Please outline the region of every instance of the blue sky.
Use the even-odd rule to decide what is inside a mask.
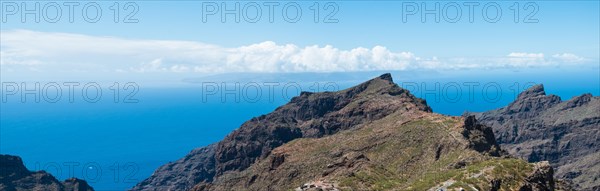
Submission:
[[[267,103],[200,102],[204,91],[200,84],[205,81],[221,85],[224,93],[227,86],[221,83],[241,82],[244,87],[251,83],[276,82],[283,84],[300,83],[306,91],[313,91],[314,83],[324,85],[334,81],[341,88],[349,87],[385,72],[391,72],[395,82],[428,102],[436,112],[458,116],[464,111],[483,111],[504,106],[529,85],[544,83],[547,93],[559,95],[564,100],[589,92],[600,96],[600,1],[487,1],[483,2],[421,1],[313,1],[309,0],[277,2],[273,22],[269,22],[264,4],[272,1],[256,1],[263,13],[261,19],[254,23],[241,19],[239,23],[229,14],[222,23],[220,14],[209,15],[203,23],[203,5],[234,6],[236,2],[250,10],[253,1],[132,1],[96,0],[103,16],[95,23],[85,21],[82,7],[91,2],[80,2],[74,9],[73,22],[69,22],[69,13],[64,1],[22,1],[0,0],[0,94],[9,100],[2,111],[4,152],[18,154],[28,161],[105,161],[109,170],[114,161],[139,163],[141,168],[137,178],[148,176],[157,166],[178,158],[192,148],[215,141],[252,116],[270,111],[290,98]],[[9,92],[3,82],[17,86],[33,82],[43,82],[38,95],[46,95],[53,82],[76,82],[81,85],[99,82],[104,96],[99,104],[85,103],[83,91],[73,104],[67,102],[70,89],[64,86],[39,104],[22,101],[35,86],[21,86],[21,93]],[[115,81],[123,87],[130,82],[139,84],[140,104],[113,104]],[[290,3],[297,3],[302,11],[302,16],[297,23],[286,22],[281,8]],[[447,8],[437,23],[433,15],[427,15],[424,23],[420,11],[410,14],[409,6],[432,9],[438,2],[440,11]],[[161,157],[145,157],[156,152],[157,147],[149,147],[149,153],[135,145],[145,144],[144,140],[164,140]],[[21,23],[23,6],[29,9],[37,3],[45,11],[38,24],[30,14]],[[498,102],[488,102],[481,99],[489,94],[495,96],[498,91],[485,89],[487,84],[499,84],[502,99]],[[95,188],[115,188],[115,182],[107,177],[104,182],[92,183]],[[498,5],[503,14],[497,22],[485,21],[496,15],[493,5]],[[137,12],[132,18],[139,22],[124,24],[123,19],[135,8]],[[476,4],[471,23],[465,3]],[[459,84],[460,90],[436,88],[436,84],[446,85]],[[461,8],[461,20],[449,22],[456,13],[456,4]],[[324,18],[333,10],[337,10],[331,19],[339,22],[323,23]],[[314,22],[314,4],[319,4],[319,22]],[[470,94],[464,83],[480,83]],[[54,94],[63,99],[57,104],[46,100]],[[126,153],[115,157],[105,154],[112,149]],[[56,6],[61,7],[61,18],[50,24],[56,14]],[[119,22],[114,22],[114,4],[119,8]],[[457,103],[445,100],[456,95],[464,95]],[[131,89],[123,89],[117,98],[131,95]],[[156,139],[171,134],[178,139]],[[514,22],[515,8],[519,9],[518,22]],[[129,137],[134,131],[145,132],[133,138]],[[118,187],[129,188],[133,183],[122,183]],[[522,22],[531,14],[532,23]],[[87,17],[95,18],[95,11],[90,11]],[[406,85],[419,85],[415,91]],[[28,162],[29,169],[40,168]],[[191,132],[188,139],[182,129]],[[481,12],[489,5],[486,16]],[[267,93],[260,100],[267,102]],[[467,101],[474,94],[475,102]]]
[[[599,1],[541,1],[529,3],[520,1],[453,2],[443,1],[333,1],[329,4],[325,1],[290,1],[300,6],[303,15],[296,24],[285,21],[282,7],[291,2],[281,2],[274,8],[273,23],[269,22],[265,1],[256,2],[262,9],[262,16],[255,24],[244,20],[244,12],[251,17],[255,14],[251,1],[238,1],[240,8],[249,7],[246,12],[242,11],[240,22],[235,22],[233,15],[226,15],[226,23],[221,22],[221,15],[208,15],[203,23],[203,6],[210,5],[233,7],[237,1],[220,2],[216,1],[139,1],[126,9],[126,2],[118,2],[120,9],[120,23],[113,22],[114,11],[110,8],[116,1],[104,1],[98,2],[103,14],[97,23],[89,23],[84,20],[81,12],[85,2],[75,7],[74,23],[68,22],[67,8],[59,2],[62,8],[62,18],[56,23],[49,23],[43,19],[37,24],[30,14],[22,24],[20,14],[10,15],[6,3],[23,8],[21,1],[2,1],[2,15],[7,18],[2,24],[2,72],[5,79],[46,76],[53,78],[58,74],[75,77],[88,76],[85,72],[128,73],[128,76],[191,76],[233,72],[279,73],[292,72],[321,72],[419,70],[437,70],[448,71],[477,69],[489,72],[502,69],[517,70],[525,68],[543,69],[561,67],[598,69],[600,39]],[[435,22],[435,15],[425,15],[426,21],[421,21],[421,8],[432,9],[437,5],[441,6],[437,10],[448,16],[440,15],[440,22]],[[139,9],[133,17],[138,23],[123,23],[122,20],[134,7]],[[490,5],[498,5],[503,15],[494,23],[485,20],[496,16],[495,7]],[[338,23],[324,23],[323,20],[335,7],[337,11],[332,17]],[[460,19],[455,23],[445,20],[457,14],[456,4],[462,12]],[[469,22],[469,9],[464,3],[477,4],[473,9],[473,22]],[[319,23],[314,23],[314,3],[319,5]],[[409,5],[416,5],[420,10],[413,15],[407,15]],[[516,6],[519,11],[518,22],[514,22]],[[26,1],[24,6],[34,6],[35,1]],[[296,12],[288,10],[288,17],[293,17]],[[49,1],[41,1],[40,6],[48,5]],[[523,23],[526,18],[536,23]],[[54,12],[50,11],[47,15],[53,16]]]

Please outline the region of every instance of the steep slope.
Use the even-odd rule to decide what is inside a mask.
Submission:
[[[536,85],[519,94],[516,100],[503,108],[476,114],[477,119],[483,124],[492,127],[498,143],[511,154],[525,159],[530,162],[549,161],[551,165],[557,169],[556,177],[570,179],[582,189],[589,190],[600,190],[600,97],[594,97],[590,94],[585,94],[573,98],[567,101],[562,101],[557,95],[546,95],[543,85]]]
[[[336,189],[373,190],[382,189],[415,190],[435,189],[439,187],[470,190],[476,189],[525,190],[555,190],[552,168],[544,163],[534,165],[518,159],[502,158],[500,150],[491,129],[477,123],[474,117],[448,117],[433,113],[423,100],[417,98],[393,83],[391,75],[385,74],[351,88],[336,92],[311,93],[305,92],[269,114],[251,119],[218,143],[193,151],[184,158],[161,167],[152,176],[138,184],[133,190],[269,190],[312,189],[316,187]]]
[[[31,190],[61,191],[93,191],[93,188],[88,185],[86,181],[74,178],[67,179],[63,182],[59,181],[51,175],[43,171],[32,172],[26,169],[20,157],[8,155],[0,155],[0,190],[10,191]]]
[[[228,172],[221,176],[211,183],[197,185],[194,190],[285,190],[327,182],[331,187],[343,190],[434,190],[444,188],[490,190],[494,188],[505,190],[517,190],[523,187],[535,190],[554,190],[555,186],[552,177],[541,182],[529,182],[525,179],[537,176],[552,176],[552,172],[547,164],[532,165],[522,160],[497,157],[499,148],[488,128],[476,124],[474,118],[454,118],[425,112],[412,114],[392,114],[380,120],[367,124],[360,128],[348,130],[329,136],[318,138],[301,138],[274,149],[270,155],[245,170]]]
[[[133,190],[150,190],[173,189],[179,190],[190,189],[196,184],[202,182],[211,182],[215,176],[219,176],[227,171],[242,170],[248,167],[258,158],[264,158],[274,148],[295,139],[303,137],[319,137],[336,133],[341,130],[354,128],[364,123],[382,118],[394,112],[406,112],[414,110],[431,111],[424,101],[413,96],[407,91],[393,84],[391,74],[385,74],[377,78],[373,79],[351,88],[337,92],[330,92],[316,93],[302,92],[300,96],[293,98],[289,103],[278,108],[271,113],[254,118],[244,123],[241,127],[230,134],[223,140],[216,144],[193,151],[184,158],[159,168],[153,175],[136,186]]]

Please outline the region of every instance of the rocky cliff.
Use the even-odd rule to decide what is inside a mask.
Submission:
[[[525,159],[530,162],[549,161],[552,166],[556,168],[556,177],[571,180],[582,190],[600,190],[600,97],[594,97],[590,94],[584,94],[563,102],[557,95],[546,95],[543,85],[535,85],[518,95],[517,99],[505,107],[495,110],[475,114],[478,121],[493,128],[498,143],[512,155]]]
[[[8,155],[0,155],[0,190],[7,191],[43,190],[46,191],[93,191],[93,188],[88,185],[86,181],[74,178],[71,178],[61,182],[51,175],[43,171],[31,172],[24,166],[20,157]]]
[[[435,190],[440,189],[463,190],[557,190],[552,168],[543,163],[531,164],[523,160],[503,156],[491,129],[478,123],[474,117],[449,117],[433,113],[424,100],[415,97],[392,82],[391,74],[385,74],[354,87],[336,92],[310,93],[304,92],[271,113],[251,119],[218,143],[195,150],[183,158],[160,167],[152,176],[135,186],[132,190],[321,190]]]

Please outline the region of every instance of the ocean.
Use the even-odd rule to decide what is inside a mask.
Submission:
[[[204,84],[173,88],[140,86],[139,91],[133,97],[138,103],[124,103],[121,98],[116,104],[109,90],[104,91],[102,99],[95,103],[90,103],[76,96],[72,103],[67,99],[62,99],[56,103],[49,103],[43,99],[39,103],[35,103],[33,96],[26,97],[29,101],[22,103],[19,96],[9,95],[0,107],[0,153],[21,156],[29,170],[44,170],[63,180],[73,176],[87,180],[97,190],[126,190],[152,174],[155,169],[164,164],[179,159],[193,149],[216,142],[238,127],[245,121],[262,114],[267,114],[299,93],[296,87],[281,85],[271,90],[263,83],[242,83],[239,87],[226,85],[231,89],[224,94],[214,91]],[[531,84],[525,79],[516,86],[514,81],[482,81],[469,92],[468,81],[442,80],[415,82],[407,82],[400,79],[395,81],[417,96],[425,98],[435,112],[450,115],[460,115],[466,111],[484,111],[501,107],[511,102],[522,89]],[[582,83],[575,85],[558,80],[550,80],[544,82],[547,93],[560,95],[564,100],[588,92],[598,96],[598,82],[593,78],[585,77]],[[357,84],[354,80],[336,84],[336,89],[342,89]],[[323,88],[315,89],[309,84],[299,84],[302,89],[324,91],[326,83],[318,85]],[[211,83],[218,87],[224,84]],[[252,90],[258,87],[261,93]]]

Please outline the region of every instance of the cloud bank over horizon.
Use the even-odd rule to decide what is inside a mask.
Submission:
[[[218,45],[189,41],[149,40],[65,33],[42,32],[27,30],[7,30],[1,31],[1,49],[0,63],[3,73],[48,73],[59,72],[63,73],[92,72],[125,73],[190,73],[213,74],[249,72],[254,73],[289,73],[312,72],[353,72],[387,70],[396,71],[427,70],[504,69],[556,67],[567,67],[597,61],[570,53],[556,53],[547,55],[542,53],[512,52],[501,56],[476,58],[470,57],[439,58],[435,57],[424,58],[408,51],[395,52],[383,46],[375,46],[371,48],[358,47],[347,50],[342,50],[330,45],[321,46],[317,45],[302,47],[292,44],[279,44],[269,41],[237,47],[223,47]]]

